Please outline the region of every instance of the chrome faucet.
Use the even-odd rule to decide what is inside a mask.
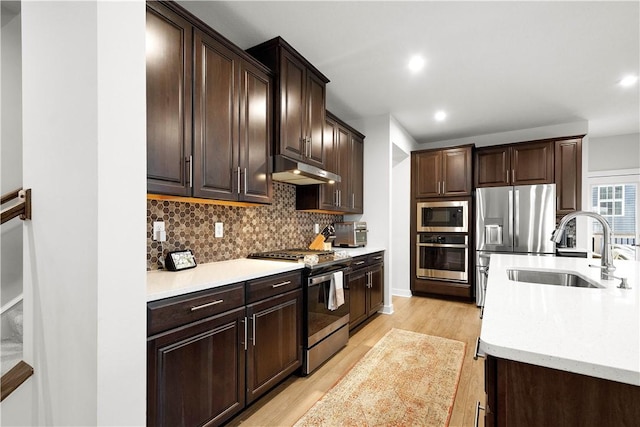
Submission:
[[[567,224],[569,221],[578,216],[587,216],[596,219],[602,225],[604,234],[603,239],[603,252],[601,258],[601,264],[599,267],[601,270],[601,279],[610,279],[615,268],[613,264],[613,258],[611,242],[612,242],[612,231],[606,219],[596,213],[585,211],[577,211],[568,214],[562,218],[558,227],[553,233],[551,240],[558,244],[561,240]]]

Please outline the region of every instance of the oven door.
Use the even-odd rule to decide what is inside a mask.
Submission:
[[[453,232],[466,233],[468,230],[468,201],[442,201],[440,202],[425,202],[417,203],[417,232]]]
[[[462,244],[417,243],[417,248],[416,277],[424,279],[429,279],[446,280],[464,282],[468,282],[468,245]]]
[[[348,292],[344,288],[344,303],[334,310],[330,310],[328,307],[330,286],[333,273],[328,273],[317,276],[309,276],[308,281],[306,306],[307,308],[307,343],[306,348],[310,348],[330,335],[337,330],[349,323],[349,309]],[[343,288],[346,277],[343,273]]]

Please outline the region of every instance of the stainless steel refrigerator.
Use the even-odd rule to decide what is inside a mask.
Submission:
[[[476,251],[476,304],[483,307],[488,273],[490,255],[496,253],[510,253],[536,255],[555,255],[555,243],[550,240],[555,227],[555,213],[556,193],[555,184],[537,185],[481,188],[476,190],[476,217],[475,239]]]

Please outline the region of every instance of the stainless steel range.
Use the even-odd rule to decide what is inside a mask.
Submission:
[[[348,289],[344,288],[344,303],[336,307],[331,307],[330,298],[332,282],[335,290],[336,281],[344,281],[344,273],[350,269],[351,258],[347,256],[341,256],[332,251],[317,251],[306,249],[288,249],[284,250],[249,254],[249,258],[299,262],[304,263],[303,278],[306,285],[303,289],[303,358],[302,375],[308,375],[347,344],[349,336],[349,310]]]

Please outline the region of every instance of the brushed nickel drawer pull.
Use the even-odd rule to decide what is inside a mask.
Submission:
[[[282,282],[277,284],[272,285],[272,288],[276,288],[290,284],[291,284],[291,281],[284,281],[286,282]]]
[[[382,259],[382,256],[377,256],[372,259],[377,260],[378,260]]]
[[[357,261],[359,262],[355,262],[354,265],[361,265],[365,263],[365,261]]]
[[[217,300],[208,303],[197,306],[191,307],[191,312],[196,311],[205,308],[222,303],[225,301],[223,300]]]

